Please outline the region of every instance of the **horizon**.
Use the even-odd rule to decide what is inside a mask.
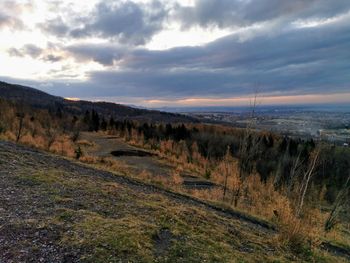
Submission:
[[[179,105],[153,106],[148,106],[125,103],[106,99],[82,98],[82,99],[74,97],[63,97],[46,92],[49,95],[61,97],[63,99],[71,101],[79,101],[102,102],[113,103],[136,108],[141,108],[151,110],[157,110],[167,112],[181,113],[200,112],[225,113],[234,112],[238,110],[240,111],[251,110],[254,97],[244,99],[246,103],[237,104],[219,105]],[[290,110],[295,109],[306,111],[315,111],[317,110],[327,112],[341,112],[346,113],[350,112],[350,104],[346,102],[329,101],[325,102],[301,103],[303,102],[295,103],[285,103],[265,104],[261,103],[261,98],[256,94],[256,105],[254,106],[256,111],[277,110],[282,111],[286,109]],[[36,89],[35,87],[26,86],[19,83],[9,83],[0,79],[0,81],[12,85],[17,85],[45,92],[45,90]]]
[[[257,90],[261,105],[329,105],[350,103],[350,77],[348,70],[350,63],[348,48],[350,44],[348,25],[350,21],[350,2],[343,0],[330,1],[320,0],[307,2],[300,0],[290,2],[265,0],[258,4],[254,1],[222,0],[173,0],[169,1],[155,0],[92,1],[82,2],[67,0],[49,1],[23,0],[5,1],[0,2],[0,34],[2,41],[0,45],[0,80],[36,88],[50,94],[67,98],[96,101],[104,101],[149,108],[208,107],[234,107],[247,106]]]

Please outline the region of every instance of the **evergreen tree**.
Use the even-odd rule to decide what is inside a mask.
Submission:
[[[108,124],[109,128],[112,129],[114,128],[116,123],[115,122],[114,118],[111,116]]]
[[[107,123],[104,117],[103,116],[100,126],[101,130],[106,131],[107,127]]]
[[[93,131],[96,131],[96,133],[99,129],[100,125],[100,121],[98,113],[94,110],[92,110],[92,125]]]

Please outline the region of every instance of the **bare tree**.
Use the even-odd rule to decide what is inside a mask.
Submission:
[[[259,137],[254,135],[254,130],[256,123],[256,108],[258,104],[257,97],[258,99],[258,90],[255,90],[254,97],[250,101],[250,114],[248,122],[243,134],[240,145],[239,150],[239,174],[242,180],[243,178],[244,180],[245,174],[249,167],[252,163],[255,155],[256,155],[258,148],[257,150],[258,145]]]
[[[296,212],[296,216],[300,216],[304,203],[306,193],[308,189],[310,181],[313,175],[318,163],[320,153],[320,149],[318,147],[312,154],[308,167],[303,176],[303,178],[301,184],[299,196],[299,200],[297,204]]]
[[[248,120],[247,125],[242,136],[238,153],[239,155],[239,164],[238,162],[239,170],[239,175],[238,179],[239,183],[236,186],[232,196],[231,203],[235,202],[234,203],[235,206],[237,206],[239,197],[242,191],[242,187],[244,184],[245,179],[248,173],[252,172],[252,167],[254,160],[254,158],[258,152],[259,136],[256,136],[254,129],[256,125],[256,109],[258,105],[258,98],[259,90],[256,88],[254,92],[254,97],[250,101],[250,115]]]
[[[37,126],[35,122],[35,118],[33,115],[30,119],[29,128],[31,135],[34,138],[36,136],[38,131]]]
[[[324,227],[326,232],[328,232],[333,229],[337,222],[337,219],[342,208],[345,203],[346,203],[349,196],[350,186],[350,173],[349,171],[349,175],[343,187],[338,194],[334,204],[332,210],[325,223]]]
[[[290,172],[289,179],[287,183],[287,195],[289,198],[293,190],[298,179],[303,172],[303,168],[306,160],[303,158],[302,160],[301,156],[302,150],[299,150],[298,153],[297,158],[292,162],[292,166]]]
[[[76,127],[71,134],[70,139],[73,141],[71,142],[75,142],[79,139],[80,135],[80,131],[79,127]]]
[[[57,134],[55,130],[49,125],[46,129],[45,133],[47,141],[47,150],[50,150],[50,148],[55,141],[57,136]]]
[[[229,177],[231,172],[230,169],[229,165],[232,160],[231,159],[230,148],[228,145],[226,152],[225,157],[224,155],[223,166],[224,182],[223,197],[223,201],[225,200],[226,192],[227,192],[228,178]]]
[[[232,174],[232,189],[231,202],[231,206],[232,204],[236,207],[237,207],[241,192],[241,181],[238,175],[239,174]]]
[[[16,142],[18,143],[21,137],[22,133],[23,126],[23,122],[25,115],[23,112],[19,112],[16,114],[16,118],[17,117],[19,121],[17,133],[16,138]]]
[[[229,190],[231,191],[231,204],[235,204],[233,205],[237,207],[239,198],[241,191],[240,192],[241,185],[239,176],[233,164],[234,160],[233,159],[230,151],[230,147],[228,146],[224,157],[221,164],[221,171],[224,177],[223,194],[223,201],[225,201]],[[231,181],[230,183],[228,182]]]

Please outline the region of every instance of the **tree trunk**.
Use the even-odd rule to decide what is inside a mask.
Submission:
[[[308,187],[310,180],[316,167],[320,151],[318,150],[317,150],[309,167],[307,171],[304,176],[301,188],[301,192],[300,201],[298,207],[296,211],[296,216],[299,216],[302,210],[302,209],[304,202],[305,197]]]

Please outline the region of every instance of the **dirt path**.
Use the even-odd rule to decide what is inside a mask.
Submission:
[[[85,132],[81,134],[81,139],[86,140],[95,144],[95,147],[84,147],[83,151],[92,156],[105,157],[113,158],[126,164],[131,169],[134,174],[139,174],[145,171],[146,172],[154,176],[164,176],[166,177],[171,175],[176,167],[160,161],[158,156],[150,154],[142,149],[132,146],[126,143],[120,138],[117,137]],[[180,173],[183,178],[183,186],[192,189],[209,189],[217,186],[209,181],[204,179],[197,175],[191,174],[187,172]],[[115,152],[121,153],[117,156],[112,154]]]
[[[114,151],[136,151],[140,149],[127,144],[121,139],[115,136],[106,136],[94,133],[82,133],[81,139],[95,143],[95,147],[85,147],[83,150],[88,154],[93,156],[106,157],[110,157],[118,160],[123,162],[127,165],[132,169],[134,173],[140,173],[146,171],[154,175],[169,176],[173,167],[163,164],[158,161],[157,157],[153,156],[119,156],[117,157],[110,154]]]

